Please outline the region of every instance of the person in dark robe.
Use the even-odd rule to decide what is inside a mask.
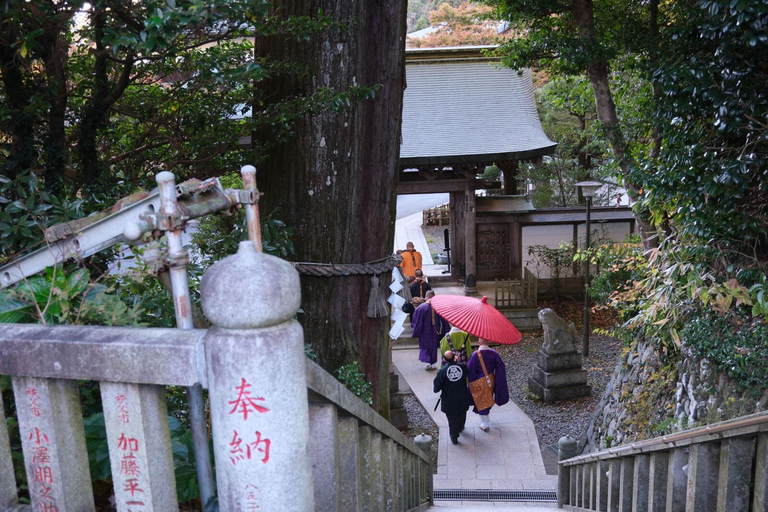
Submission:
[[[494,375],[495,382],[493,391],[495,404],[499,406],[506,404],[509,400],[509,393],[505,366],[500,354],[496,350],[489,348],[489,341],[480,337],[478,350],[473,353],[467,364],[469,373],[468,378],[468,383],[486,377],[480,359],[481,356],[487,372]],[[480,415],[481,419],[480,428],[486,432],[490,430],[489,416],[491,408],[482,410],[478,410],[470,393],[470,401],[473,406],[473,412]]]
[[[415,272],[415,277],[413,281],[410,285],[410,290],[411,294],[414,299],[419,298],[425,299],[428,291],[432,290],[431,286],[426,280],[421,269],[417,269]]]
[[[454,445],[458,444],[458,439],[465,426],[467,411],[469,407],[469,392],[467,386],[467,366],[462,363],[455,363],[452,351],[446,351],[444,355],[447,362],[435,376],[433,389],[435,393],[441,392],[441,411],[445,413],[449,424],[449,433],[451,441]]]
[[[412,315],[412,321],[413,337],[418,338],[419,342],[419,361],[426,363],[425,370],[436,370],[435,364],[437,361],[440,342],[450,328],[450,324],[434,311],[429,301],[434,295],[434,291],[430,290],[426,294],[426,302],[417,307]]]

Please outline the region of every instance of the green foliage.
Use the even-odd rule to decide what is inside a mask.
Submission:
[[[271,13],[266,1],[233,2],[220,0],[203,3],[188,0],[141,0],[126,7],[118,1],[104,0],[96,2],[69,2],[67,9],[53,9],[45,2],[12,2],[5,6],[4,19],[9,31],[0,43],[3,81],[0,85],[0,127],[5,143],[0,151],[0,252],[7,258],[41,240],[40,228],[111,207],[116,200],[141,188],[154,188],[154,175],[160,170],[172,170],[179,180],[220,175],[223,169],[237,168],[244,162],[258,163],[268,152],[267,144],[291,138],[296,121],[326,111],[344,111],[355,103],[374,97],[377,84],[352,85],[342,90],[314,89],[278,102],[256,83],[279,77],[311,76],[313,70],[295,63],[254,56],[253,35],[288,37],[303,41],[321,36],[330,29],[343,31],[351,20],[336,21],[320,12],[313,16],[289,17]],[[258,132],[260,142],[244,145],[241,140]]]
[[[57,324],[102,325],[139,325],[140,310],[136,307],[129,307],[106,285],[90,281],[90,273],[85,268],[66,274],[61,266],[47,268],[44,276],[29,277],[12,288],[0,291],[0,323],[30,323]]]
[[[0,246],[3,250],[0,263],[3,263],[15,255],[10,252],[14,249],[28,249],[42,238],[42,228],[47,225],[68,221],[83,215],[81,208],[83,203],[82,199],[62,200],[42,190],[36,175],[28,170],[24,170],[11,178],[0,173]]]
[[[558,248],[553,248],[543,245],[534,245],[529,247],[528,254],[531,258],[526,262],[526,266],[532,265],[537,278],[547,268],[549,272],[551,292],[555,301],[560,301],[560,279],[569,275],[573,267],[574,251],[574,247],[572,243],[562,242]]]
[[[361,372],[357,360],[355,362],[339,367],[334,373],[338,380],[343,384],[359,398],[368,405],[373,406],[372,391],[372,385],[366,380],[365,375]]]
[[[596,244],[592,258],[599,268],[599,272],[591,279],[589,291],[591,297],[599,303],[604,304],[608,303],[614,294],[627,291],[634,283],[647,275],[648,263],[644,257],[641,243],[638,235],[628,235],[622,244]]]
[[[768,346],[765,342],[768,337],[768,324],[755,323],[751,324],[749,318],[736,314],[722,315],[712,311],[706,312],[697,310],[688,314],[679,334],[698,356],[706,358],[727,374],[738,386],[738,390],[752,400],[759,400],[768,381]]]
[[[643,203],[660,222],[668,218],[680,235],[691,243],[714,245],[731,260],[738,251],[764,262],[766,258],[766,227],[768,223],[768,175],[765,171],[768,152],[768,90],[760,85],[768,79],[765,61],[768,44],[766,21],[768,6],[761,0],[690,0],[669,4],[671,23],[667,30],[666,44],[654,76],[660,90],[656,120],[664,137],[664,146],[659,158],[635,169],[631,178],[643,188]]]
[[[498,166],[497,167],[495,164],[485,167],[484,172],[479,176],[485,180],[499,180],[502,173]]]
[[[755,283],[749,290],[750,295],[753,303],[752,314],[755,318],[762,316],[768,323],[768,277],[764,274],[759,277],[759,282]]]

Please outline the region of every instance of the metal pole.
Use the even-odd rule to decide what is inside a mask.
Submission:
[[[247,165],[241,168],[241,175],[243,180],[244,190],[251,192],[251,202],[244,204],[246,215],[248,239],[254,242],[257,251],[262,253],[262,240],[259,211],[258,209],[259,193],[256,184],[256,167]]]
[[[589,353],[589,339],[590,329],[589,306],[590,264],[589,250],[590,248],[590,226],[591,217],[590,219],[591,196],[586,198],[586,222],[585,275],[584,304],[584,322],[583,356],[587,357]]]
[[[182,242],[182,228],[170,223],[165,231],[167,240],[169,271],[171,281],[177,328],[182,329],[193,329],[192,307],[189,291],[188,276],[186,270],[189,258]],[[193,434],[195,457],[202,509],[204,510],[207,503],[215,495],[212,465],[208,443],[208,433],[205,416],[205,410],[201,386],[197,385],[187,389],[191,429]],[[156,176],[161,198],[161,212],[168,221],[178,212],[174,174],[163,170]]]

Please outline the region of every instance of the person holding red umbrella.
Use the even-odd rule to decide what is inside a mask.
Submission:
[[[433,297],[431,302],[433,309],[453,326],[479,338],[480,348],[472,354],[468,362],[468,380],[475,412],[482,417],[480,428],[487,432],[490,428],[488,421],[490,409],[495,405],[504,405],[510,400],[506,376],[506,369],[499,353],[489,347],[489,342],[504,344],[513,344],[521,341],[521,334],[502,313],[490,304],[485,296],[479,299],[473,297],[450,295],[442,295]]]
[[[509,402],[509,392],[505,365],[499,353],[495,350],[490,348],[488,339],[479,338],[479,349],[473,353],[468,362],[468,382],[489,379],[492,384],[493,402],[500,407]],[[470,393],[470,402],[473,407],[473,412],[481,416],[480,429],[486,432],[490,430],[489,415],[492,405],[480,410],[472,393]]]

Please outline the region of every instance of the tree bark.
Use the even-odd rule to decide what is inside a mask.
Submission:
[[[587,65],[587,75],[593,88],[598,118],[604,131],[611,145],[613,155],[622,172],[626,176],[630,168],[631,162],[628,153],[628,144],[621,129],[610,87],[608,62],[597,54]],[[592,0],[572,0],[572,13],[580,34],[589,49],[597,48],[597,41]],[[656,231],[642,213],[635,213],[644,247],[646,250],[659,246]],[[632,201],[637,201],[639,197],[639,189],[625,178],[624,185]]]
[[[68,57],[68,43],[65,37],[68,25],[71,21],[72,15],[71,10],[53,15],[46,23],[44,35],[42,39],[43,48],[42,52],[46,75],[50,105],[48,116],[48,129],[45,146],[45,190],[52,193],[58,193],[62,185],[68,161],[68,146],[65,127],[67,99],[68,99],[66,62]]]
[[[297,125],[294,139],[274,147],[268,160],[258,174],[259,189],[264,193],[262,212],[267,213],[279,208],[276,216],[295,228],[296,260],[309,262],[360,263],[381,259],[392,254],[397,172],[404,78],[405,2],[401,0],[360,2],[353,0],[279,0],[273,3],[281,15],[313,16],[321,11],[334,20],[348,23],[347,28],[316,35],[307,43],[286,36],[266,38],[258,43],[259,51],[283,61],[294,60],[315,70],[311,76],[276,76],[265,87],[265,94],[277,100],[324,87],[338,93],[352,85],[382,85],[374,98],[354,105],[342,113],[325,112],[313,114]],[[370,291],[372,275],[327,278],[302,276],[302,313],[299,318],[322,366],[331,371],[357,359],[366,377],[373,384],[374,406],[384,417],[389,417],[389,318],[367,318],[365,311]],[[379,276],[383,290],[391,279],[388,274]]]
[[[32,90],[25,81],[21,69],[24,64],[18,53],[15,45],[19,36],[19,29],[17,15],[14,11],[6,13],[0,8],[0,78],[10,111],[9,116],[9,121],[2,123],[2,128],[10,138],[10,145],[9,154],[5,161],[3,172],[9,179],[14,179],[18,173],[32,167],[37,154],[34,147],[34,116],[29,115],[28,111]]]

